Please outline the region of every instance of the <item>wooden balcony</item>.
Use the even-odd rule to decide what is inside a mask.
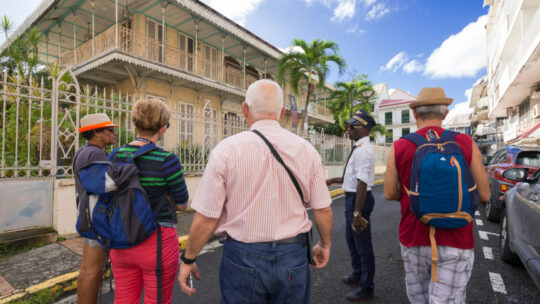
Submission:
[[[195,60],[195,55],[179,48],[164,44],[158,40],[139,34],[134,31],[121,26],[118,27],[118,47],[115,46],[116,36],[116,30],[114,25],[93,39],[88,41],[73,51],[64,52],[61,57],[61,63],[71,66],[77,66],[99,55],[115,49],[158,63],[167,65],[177,69],[198,74],[202,76],[216,80],[225,82],[239,88],[242,88],[242,72],[236,69],[226,69],[225,77],[225,81],[221,80],[221,75],[218,64],[206,59],[200,58],[202,71],[197,71]]]

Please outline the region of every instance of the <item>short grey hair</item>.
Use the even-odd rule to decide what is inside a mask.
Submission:
[[[448,109],[447,105],[425,105],[421,106],[418,106],[413,109],[421,120],[432,119],[438,119],[443,120],[448,110]]]
[[[275,81],[268,79],[262,79],[256,81],[249,86],[246,93],[246,99],[245,101],[253,115],[256,119],[261,114],[272,115],[276,115],[276,119],[279,119],[283,106],[283,92],[280,86]]]

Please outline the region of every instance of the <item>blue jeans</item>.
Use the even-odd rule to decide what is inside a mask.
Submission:
[[[366,290],[374,290],[374,285],[375,263],[371,235],[371,223],[369,223],[367,227],[363,232],[359,233],[354,232],[351,227],[353,220],[353,214],[355,207],[356,193],[347,193],[345,198],[346,206],[345,210],[346,224],[346,239],[350,254],[353,271],[352,276],[358,280],[359,287]],[[362,211],[362,215],[366,220],[370,221],[370,215],[374,207],[374,199],[371,191],[368,191]]]
[[[226,239],[224,246],[219,275],[222,303],[310,303],[311,278],[309,267],[307,263],[307,247],[301,244],[256,243],[252,244],[245,243],[234,240]]]

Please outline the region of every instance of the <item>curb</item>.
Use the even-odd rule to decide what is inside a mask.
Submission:
[[[20,299],[28,295],[34,294],[46,289],[51,289],[52,292],[62,289],[65,293],[77,289],[77,280],[79,275],[79,271],[69,273],[59,276],[31,286],[23,290],[18,289],[6,295],[0,297],[0,304],[8,303],[12,301]],[[189,237],[188,235],[182,235],[178,237],[180,251],[181,250],[185,250]],[[337,189],[329,191],[331,198],[344,194],[343,189]],[[384,180],[375,180],[374,185],[379,185],[384,183]],[[107,272],[104,277],[109,277],[110,272]]]

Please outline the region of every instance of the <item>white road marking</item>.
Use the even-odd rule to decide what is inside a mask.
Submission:
[[[206,253],[213,253],[215,250],[216,249],[224,245],[218,241],[220,240],[215,240],[211,242],[206,244],[203,248],[199,254],[200,255],[202,255]]]
[[[488,240],[488,237],[487,232],[483,231],[478,231],[478,233],[481,239],[486,240]]]
[[[475,219],[476,225],[479,226],[483,226],[483,221],[480,219]]]
[[[480,215],[479,211],[476,211],[475,214],[475,216],[480,216]]]
[[[482,247],[484,255],[485,258],[488,259],[493,260],[494,258],[494,256],[493,251],[491,247]]]
[[[498,273],[489,272],[489,274],[493,290],[500,293],[507,294],[507,292],[502,278],[500,274]]]
[[[478,233],[481,239],[486,240],[488,240],[488,234],[493,235],[499,237],[499,234],[485,231],[480,231],[479,229]]]
[[[332,200],[340,199],[341,198],[345,196],[344,194],[340,194],[340,195],[333,197]]]

